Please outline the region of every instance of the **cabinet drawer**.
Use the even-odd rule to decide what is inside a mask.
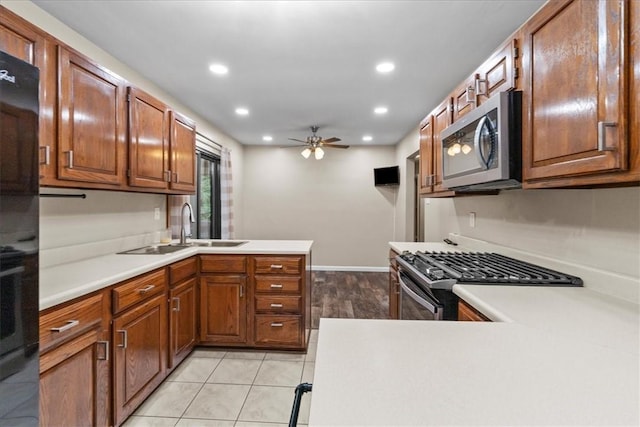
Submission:
[[[301,316],[286,316],[264,315],[255,315],[255,343],[263,345],[278,345],[301,346],[302,328]]]
[[[148,274],[130,280],[116,287],[112,290],[113,302],[113,312],[118,313],[134,305],[160,293],[164,292],[166,280],[165,275],[165,269],[161,269]]]
[[[200,257],[201,263],[200,271],[207,273],[246,273],[246,256],[222,255],[204,255]]]
[[[70,338],[77,336],[101,323],[102,319],[103,301],[103,294],[101,293],[45,314],[40,316],[39,327],[40,353],[42,353],[62,342]]]
[[[255,274],[301,274],[303,267],[303,258],[298,256],[276,257],[268,256],[254,256],[255,264]]]
[[[170,284],[174,285],[183,280],[187,278],[195,275],[197,271],[197,261],[196,257],[192,257],[175,263],[169,266],[169,272]]]
[[[256,292],[285,293],[300,293],[301,289],[301,277],[285,276],[277,276],[255,276],[255,288]]]
[[[302,298],[299,296],[282,296],[260,295],[255,297],[255,311],[261,313],[266,313],[279,314],[283,313],[294,314],[300,314],[302,311]]]

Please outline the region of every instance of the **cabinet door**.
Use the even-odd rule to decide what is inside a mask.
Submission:
[[[127,96],[129,117],[129,185],[134,186],[161,189],[168,188],[171,173],[169,167],[169,110],[165,104],[137,88],[129,87]]]
[[[432,192],[433,188],[432,184],[434,172],[433,171],[433,116],[429,115],[422,121],[419,135],[420,139],[419,156],[420,154],[419,167],[420,171],[419,178],[419,194],[427,194]]]
[[[433,191],[435,193],[444,193],[453,195],[454,193],[447,190],[442,184],[443,173],[442,152],[442,140],[439,134],[452,123],[451,106],[451,99],[446,99],[433,112],[434,119],[433,126],[433,158],[434,168]]]
[[[113,319],[114,373],[114,424],[120,424],[153,390],[165,377],[167,361],[167,308],[166,297],[163,293]]]
[[[516,60],[518,56],[518,49],[517,40],[513,39],[506,42],[488,59],[479,67],[478,79],[476,82],[476,93],[478,105],[480,105],[491,97],[501,92],[508,91],[516,88],[516,81],[518,74],[516,66]]]
[[[100,341],[100,329],[94,329],[40,356],[40,426],[105,426],[111,424],[108,411],[109,387],[109,380],[108,344],[104,341]]]
[[[39,103],[39,120],[40,170],[41,184],[47,184],[55,179],[55,130],[54,115],[56,99],[56,53],[53,41],[47,38],[45,34],[29,23],[0,5],[0,50],[39,68],[40,72]]]
[[[196,294],[196,278],[191,278],[170,290],[170,323],[169,364],[169,368],[173,368],[178,364],[188,355],[195,344],[196,338],[196,321],[197,317]]]
[[[201,310],[200,341],[209,343],[230,344],[242,344],[247,342],[247,322],[246,276],[240,275],[216,275],[214,276],[201,276],[200,281],[201,303]]]
[[[477,100],[476,89],[478,75],[474,74],[467,79],[456,88],[453,93],[453,114],[452,121],[454,122],[470,112],[476,107]]]
[[[566,0],[548,3],[523,27],[523,118],[523,176],[528,182],[547,178],[586,175],[628,169],[628,107],[627,68],[624,63],[628,40],[627,10],[628,1],[591,1]]]
[[[195,152],[195,123],[183,116],[175,112],[171,112],[171,163],[172,179],[170,187],[173,190],[190,193],[194,193],[196,185],[195,163],[196,159]]]
[[[125,114],[125,88],[123,80],[114,74],[65,47],[59,46],[58,53],[59,92],[58,103],[59,110],[58,121],[58,178],[64,180],[78,181],[119,186],[124,183],[125,134],[126,129]]]

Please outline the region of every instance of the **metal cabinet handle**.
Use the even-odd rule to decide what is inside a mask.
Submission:
[[[275,289],[282,289],[283,287],[283,285],[281,284],[272,284],[271,283],[270,288]]]
[[[70,320],[66,322],[64,326],[54,328],[50,328],[51,332],[58,332],[58,333],[66,331],[80,324],[79,320]]]
[[[38,148],[41,150],[45,149],[44,150],[44,160],[39,163],[42,165],[50,165],[50,153],[51,151],[50,146],[46,145],[48,146],[42,146]]]
[[[239,296],[241,299],[244,295],[244,287],[242,284],[239,289]]]
[[[179,182],[179,177],[178,172],[175,172],[173,173],[174,181],[172,182],[177,183]]]
[[[487,80],[485,79],[476,79],[475,84],[475,90],[476,96],[488,96],[488,89]],[[480,85],[484,83],[484,89],[486,90],[482,91],[480,89]]]
[[[618,122],[611,122],[599,121],[598,124],[598,151],[602,152],[607,151],[615,151],[615,148],[606,146],[606,136],[605,127],[616,127]]]
[[[277,264],[273,264],[269,267],[272,269],[283,269],[283,265]]]
[[[283,323],[271,323],[271,327],[283,327]]]
[[[120,333],[123,335],[122,344],[118,344],[118,347],[125,349],[127,348],[128,335],[126,330],[118,330],[115,332]]]
[[[68,160],[68,169],[73,169],[74,167],[74,155],[73,150],[69,150],[68,152],[67,150]]]
[[[175,297],[171,299],[176,303],[172,311],[176,312],[180,312],[180,299],[179,297]]]
[[[475,94],[475,88],[472,86],[468,86],[466,90],[466,102],[475,104],[476,103],[475,96],[473,97],[474,98],[470,97],[470,92],[472,92]]]
[[[104,347],[104,357],[102,357],[98,356],[97,359],[100,360],[108,361],[109,359],[109,341],[97,341],[97,344],[105,346]]]
[[[171,171],[169,170],[165,170],[164,173],[164,180],[167,182],[171,182]]]
[[[154,288],[155,288],[155,285],[149,285],[145,287],[137,290],[140,294],[145,294],[147,293]]]
[[[282,308],[283,306],[283,304],[277,303],[271,303],[270,306],[272,308]]]

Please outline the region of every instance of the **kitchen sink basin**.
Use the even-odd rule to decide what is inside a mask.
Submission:
[[[187,246],[169,245],[163,246],[148,246],[134,249],[126,251],[120,252],[117,254],[130,254],[153,255],[161,255],[176,252],[187,248]]]
[[[211,240],[209,241],[194,241],[187,243],[187,246],[212,247],[236,247],[248,243],[248,241],[242,241],[220,240]]]

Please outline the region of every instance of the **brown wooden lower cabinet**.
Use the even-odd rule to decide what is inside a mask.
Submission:
[[[170,303],[169,308],[170,319],[169,332],[169,369],[173,368],[183,360],[188,355],[195,345],[197,338],[197,280],[194,276],[171,289],[169,295],[169,299]]]
[[[467,303],[463,300],[459,300],[458,307],[458,321],[492,321],[489,319],[480,312]]]
[[[205,343],[237,345],[247,343],[247,320],[246,275],[203,275],[200,279],[200,302],[201,306],[200,315],[200,340]]]
[[[292,347],[299,347],[304,331],[304,327],[302,323],[302,317],[298,315],[255,315],[255,344],[258,346],[263,345],[267,346]]]
[[[109,404],[109,377],[108,344],[101,340],[102,336],[101,329],[97,327],[62,345],[40,356],[40,426],[105,426],[110,424]]]
[[[114,358],[113,362],[114,376],[114,421],[117,426],[138,407],[141,402],[164,380],[167,367],[167,303],[165,294],[161,294],[119,315],[113,319],[112,341]]]

